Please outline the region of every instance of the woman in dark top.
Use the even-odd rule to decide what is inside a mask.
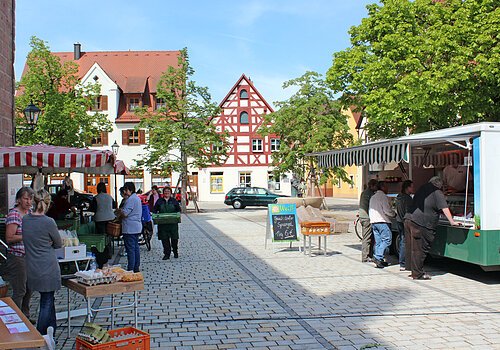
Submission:
[[[172,250],[174,254],[174,258],[178,258],[178,239],[179,241],[178,223],[171,223],[167,224],[158,224],[158,237],[162,242],[164,253],[163,260],[168,260]],[[172,195],[172,191],[170,187],[163,187],[163,198],[158,199],[154,207],[154,213],[169,213],[180,212],[181,210],[179,203]]]
[[[35,210],[30,214],[23,216],[23,237],[26,253],[26,260],[28,283],[29,289],[40,292],[40,309],[37,324],[37,330],[43,335],[47,335],[47,327],[52,326],[56,330],[55,292],[61,288],[61,276],[59,264],[56,256],[55,249],[62,247],[62,241],[57,228],[55,221],[51,218],[45,215],[51,201],[50,193],[43,189],[36,192],[34,197],[35,205]]]

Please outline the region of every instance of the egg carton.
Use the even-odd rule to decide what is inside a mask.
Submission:
[[[86,285],[91,286],[101,284],[107,284],[112,283],[116,281],[116,275],[107,275],[109,276],[96,277],[92,278],[81,276],[76,276],[78,282]]]

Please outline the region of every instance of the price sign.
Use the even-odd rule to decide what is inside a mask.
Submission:
[[[273,241],[298,241],[298,231],[299,227],[295,204],[268,204],[269,223],[271,228],[272,238]]]

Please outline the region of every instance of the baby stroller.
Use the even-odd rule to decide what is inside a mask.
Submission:
[[[153,224],[151,214],[149,209],[148,204],[143,202],[142,205],[142,219],[141,217],[142,225],[142,234],[140,239],[139,240],[139,245],[146,245],[147,250],[151,252],[151,239],[153,235]]]

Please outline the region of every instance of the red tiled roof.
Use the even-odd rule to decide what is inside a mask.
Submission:
[[[53,52],[53,54],[60,58],[62,63],[69,61],[73,61],[79,65],[79,77],[82,78],[88,71],[94,63],[98,63],[99,65],[113,81],[115,81],[120,88],[125,93],[140,93],[144,92],[146,84],[149,84],[149,90],[152,94],[156,92],[156,86],[162,74],[170,66],[177,66],[178,62],[179,51],[105,51],[101,52],[82,52],[80,59],[74,61],[74,52]],[[26,69],[26,65],[23,72],[24,75]]]

